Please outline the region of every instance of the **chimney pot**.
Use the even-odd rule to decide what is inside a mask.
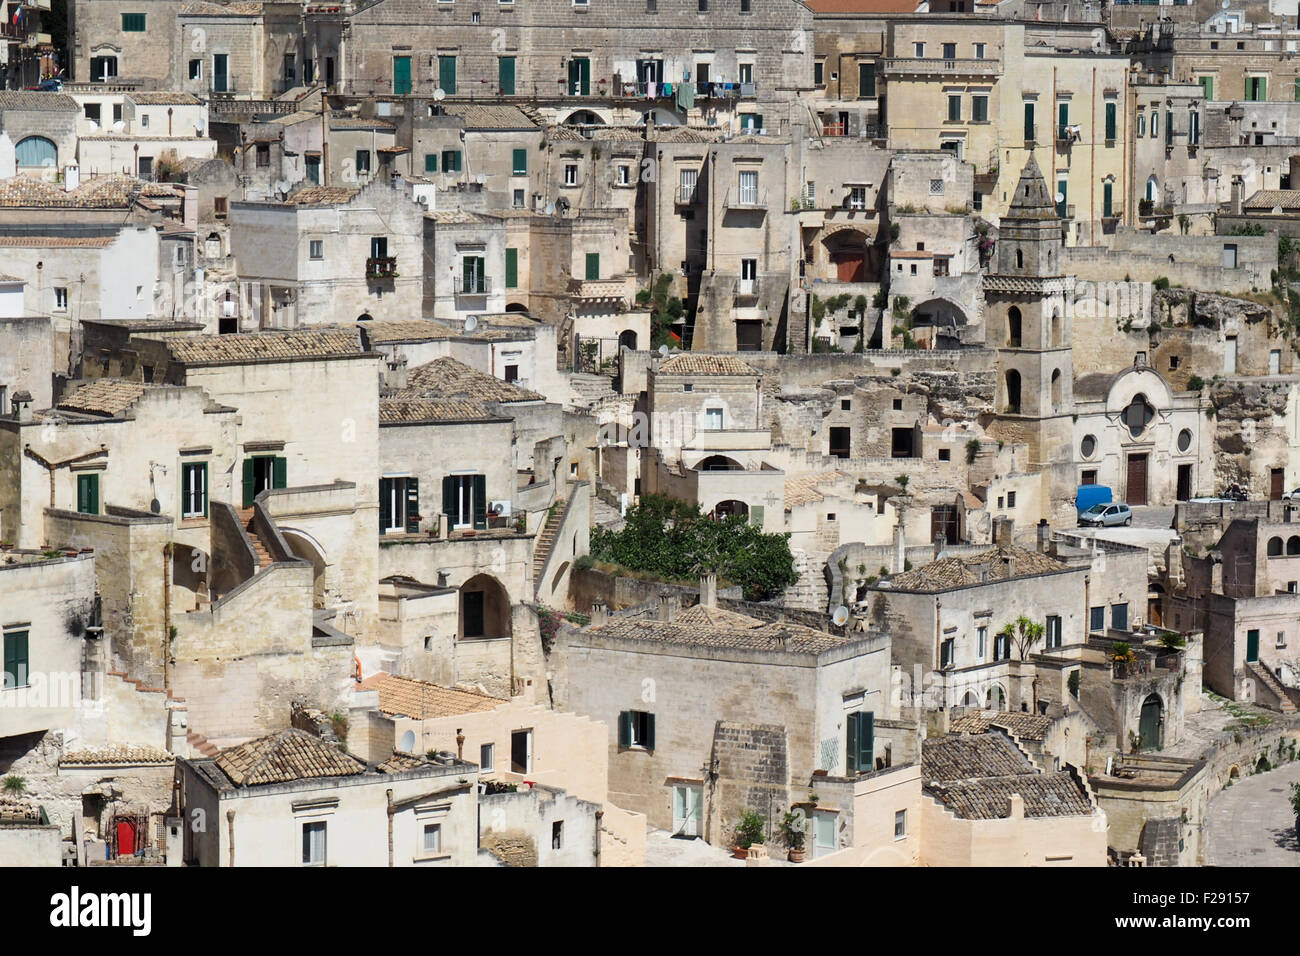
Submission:
[[[597,597],[592,602],[590,615],[591,619],[590,624],[594,626],[604,625],[607,621],[607,607],[603,598]]]
[[[700,595],[699,602],[701,606],[708,607],[716,607],[716,574],[708,573],[701,576],[700,583]]]

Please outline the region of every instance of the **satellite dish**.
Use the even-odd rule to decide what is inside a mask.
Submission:
[[[1230,0],[1222,0],[1221,5],[1222,9],[1228,9],[1230,6]]]
[[[434,90],[433,95],[434,100],[440,102],[446,97],[446,92],[440,87]]]
[[[474,331],[478,326],[478,317],[474,315],[468,315],[464,321],[463,328],[464,332],[469,333]]]
[[[1055,195],[1055,202],[1060,203],[1065,201],[1065,197],[1062,193],[1058,192]]]
[[[837,607],[832,616],[833,623],[837,626],[842,626],[847,622],[849,615],[849,609],[843,605]]]
[[[670,351],[668,345],[664,344],[658,348],[659,354],[663,357],[667,357]]]

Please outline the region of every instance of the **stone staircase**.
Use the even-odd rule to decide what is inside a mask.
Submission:
[[[575,372],[570,374],[570,382],[574,405],[584,407],[590,407],[605,399],[616,397],[612,376]]]
[[[1288,694],[1286,689],[1270,671],[1267,667],[1257,662],[1248,662],[1246,666],[1250,673],[1272,693],[1280,700],[1279,707],[1282,713],[1288,714],[1296,713],[1298,708]]]
[[[206,757],[214,757],[219,753],[219,749],[200,734],[191,731],[185,735],[192,752],[201,754]]]
[[[248,534],[257,558],[257,569],[261,570],[272,563],[269,550],[263,540],[255,529],[253,518],[254,509],[250,507],[235,509],[241,524]]]
[[[538,535],[533,558],[533,580],[537,582],[553,547],[557,531],[565,513],[567,501],[557,500],[553,512],[549,513],[546,521]]]

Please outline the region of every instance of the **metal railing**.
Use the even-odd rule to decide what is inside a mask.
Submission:
[[[492,287],[492,279],[485,275],[468,274],[470,275],[462,275],[461,279],[457,284],[457,295],[464,296],[479,296],[486,295]]]
[[[991,59],[961,58],[889,58],[884,61],[884,72],[889,73],[945,73],[994,76],[1000,73],[999,60]]]
[[[676,204],[681,205],[694,205],[698,200],[698,185],[689,186],[679,185],[676,198]]]
[[[368,278],[390,278],[396,276],[397,262],[396,257],[368,257],[366,261],[366,274]]]
[[[734,298],[738,300],[758,299],[760,292],[760,279],[756,276],[751,278],[738,278],[735,283],[734,288]]]
[[[767,207],[768,201],[768,191],[755,188],[743,188],[738,187],[729,189],[724,200],[724,208],[762,209]]]

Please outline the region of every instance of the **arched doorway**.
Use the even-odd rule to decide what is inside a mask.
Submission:
[[[1162,720],[1162,704],[1158,695],[1152,693],[1143,703],[1141,707],[1138,730],[1139,740],[1138,745],[1140,750],[1155,750],[1160,749],[1162,742],[1161,738]]]
[[[51,140],[38,136],[30,136],[19,141],[16,145],[16,163],[17,167],[53,168],[57,167],[57,148]]]
[[[734,499],[729,499],[719,502],[714,509],[714,513],[719,519],[732,516],[747,516],[749,513],[749,507],[745,502]]]
[[[1006,697],[1004,691],[1000,686],[995,684],[986,692],[985,705],[986,709],[1000,711],[1005,711],[1006,707]]]
[[[738,462],[726,456],[720,455],[713,455],[707,457],[700,462],[696,470],[703,471],[736,471],[743,470],[743,466]]]
[[[313,608],[322,610],[326,605],[325,572],[328,563],[322,547],[312,538],[303,532],[292,529],[281,529],[281,533],[291,552],[296,557],[309,562],[313,568]]]
[[[1021,375],[1016,369],[1009,369],[1005,375],[1005,411],[1010,414],[1019,414],[1021,410]]]
[[[493,575],[479,574],[466,581],[460,588],[457,636],[459,640],[475,640],[508,637],[512,636],[512,620],[510,600],[505,587]]]
[[[1022,338],[1022,314],[1018,307],[1012,306],[1009,310],[1007,316],[1007,341],[1008,347],[1017,348],[1021,346]]]
[[[606,125],[603,119],[597,114],[590,110],[577,110],[564,120],[562,125],[569,126],[580,125],[578,126],[601,125]]]
[[[621,332],[618,338],[618,342],[619,348],[627,348],[630,350],[635,351],[637,347],[637,335],[634,330],[628,329]]]
[[[973,691],[967,691],[962,700],[962,706],[967,707],[978,707],[978,699]]]
[[[527,313],[528,309],[525,304],[517,302],[509,302],[505,307],[505,311],[508,313]]]
[[[1051,399],[1054,411],[1059,409],[1062,401],[1062,377],[1060,369],[1054,369],[1051,375],[1050,384]]]
[[[366,322],[373,321],[373,316],[367,312],[358,316],[356,322]]]
[[[1165,592],[1163,586],[1158,583],[1150,584],[1148,595],[1148,606],[1147,619],[1150,624],[1159,627],[1163,626],[1163,599]]]
[[[821,239],[829,269],[819,277],[842,282],[880,282],[879,255],[875,253],[873,244],[869,236],[855,229],[840,229]]]

